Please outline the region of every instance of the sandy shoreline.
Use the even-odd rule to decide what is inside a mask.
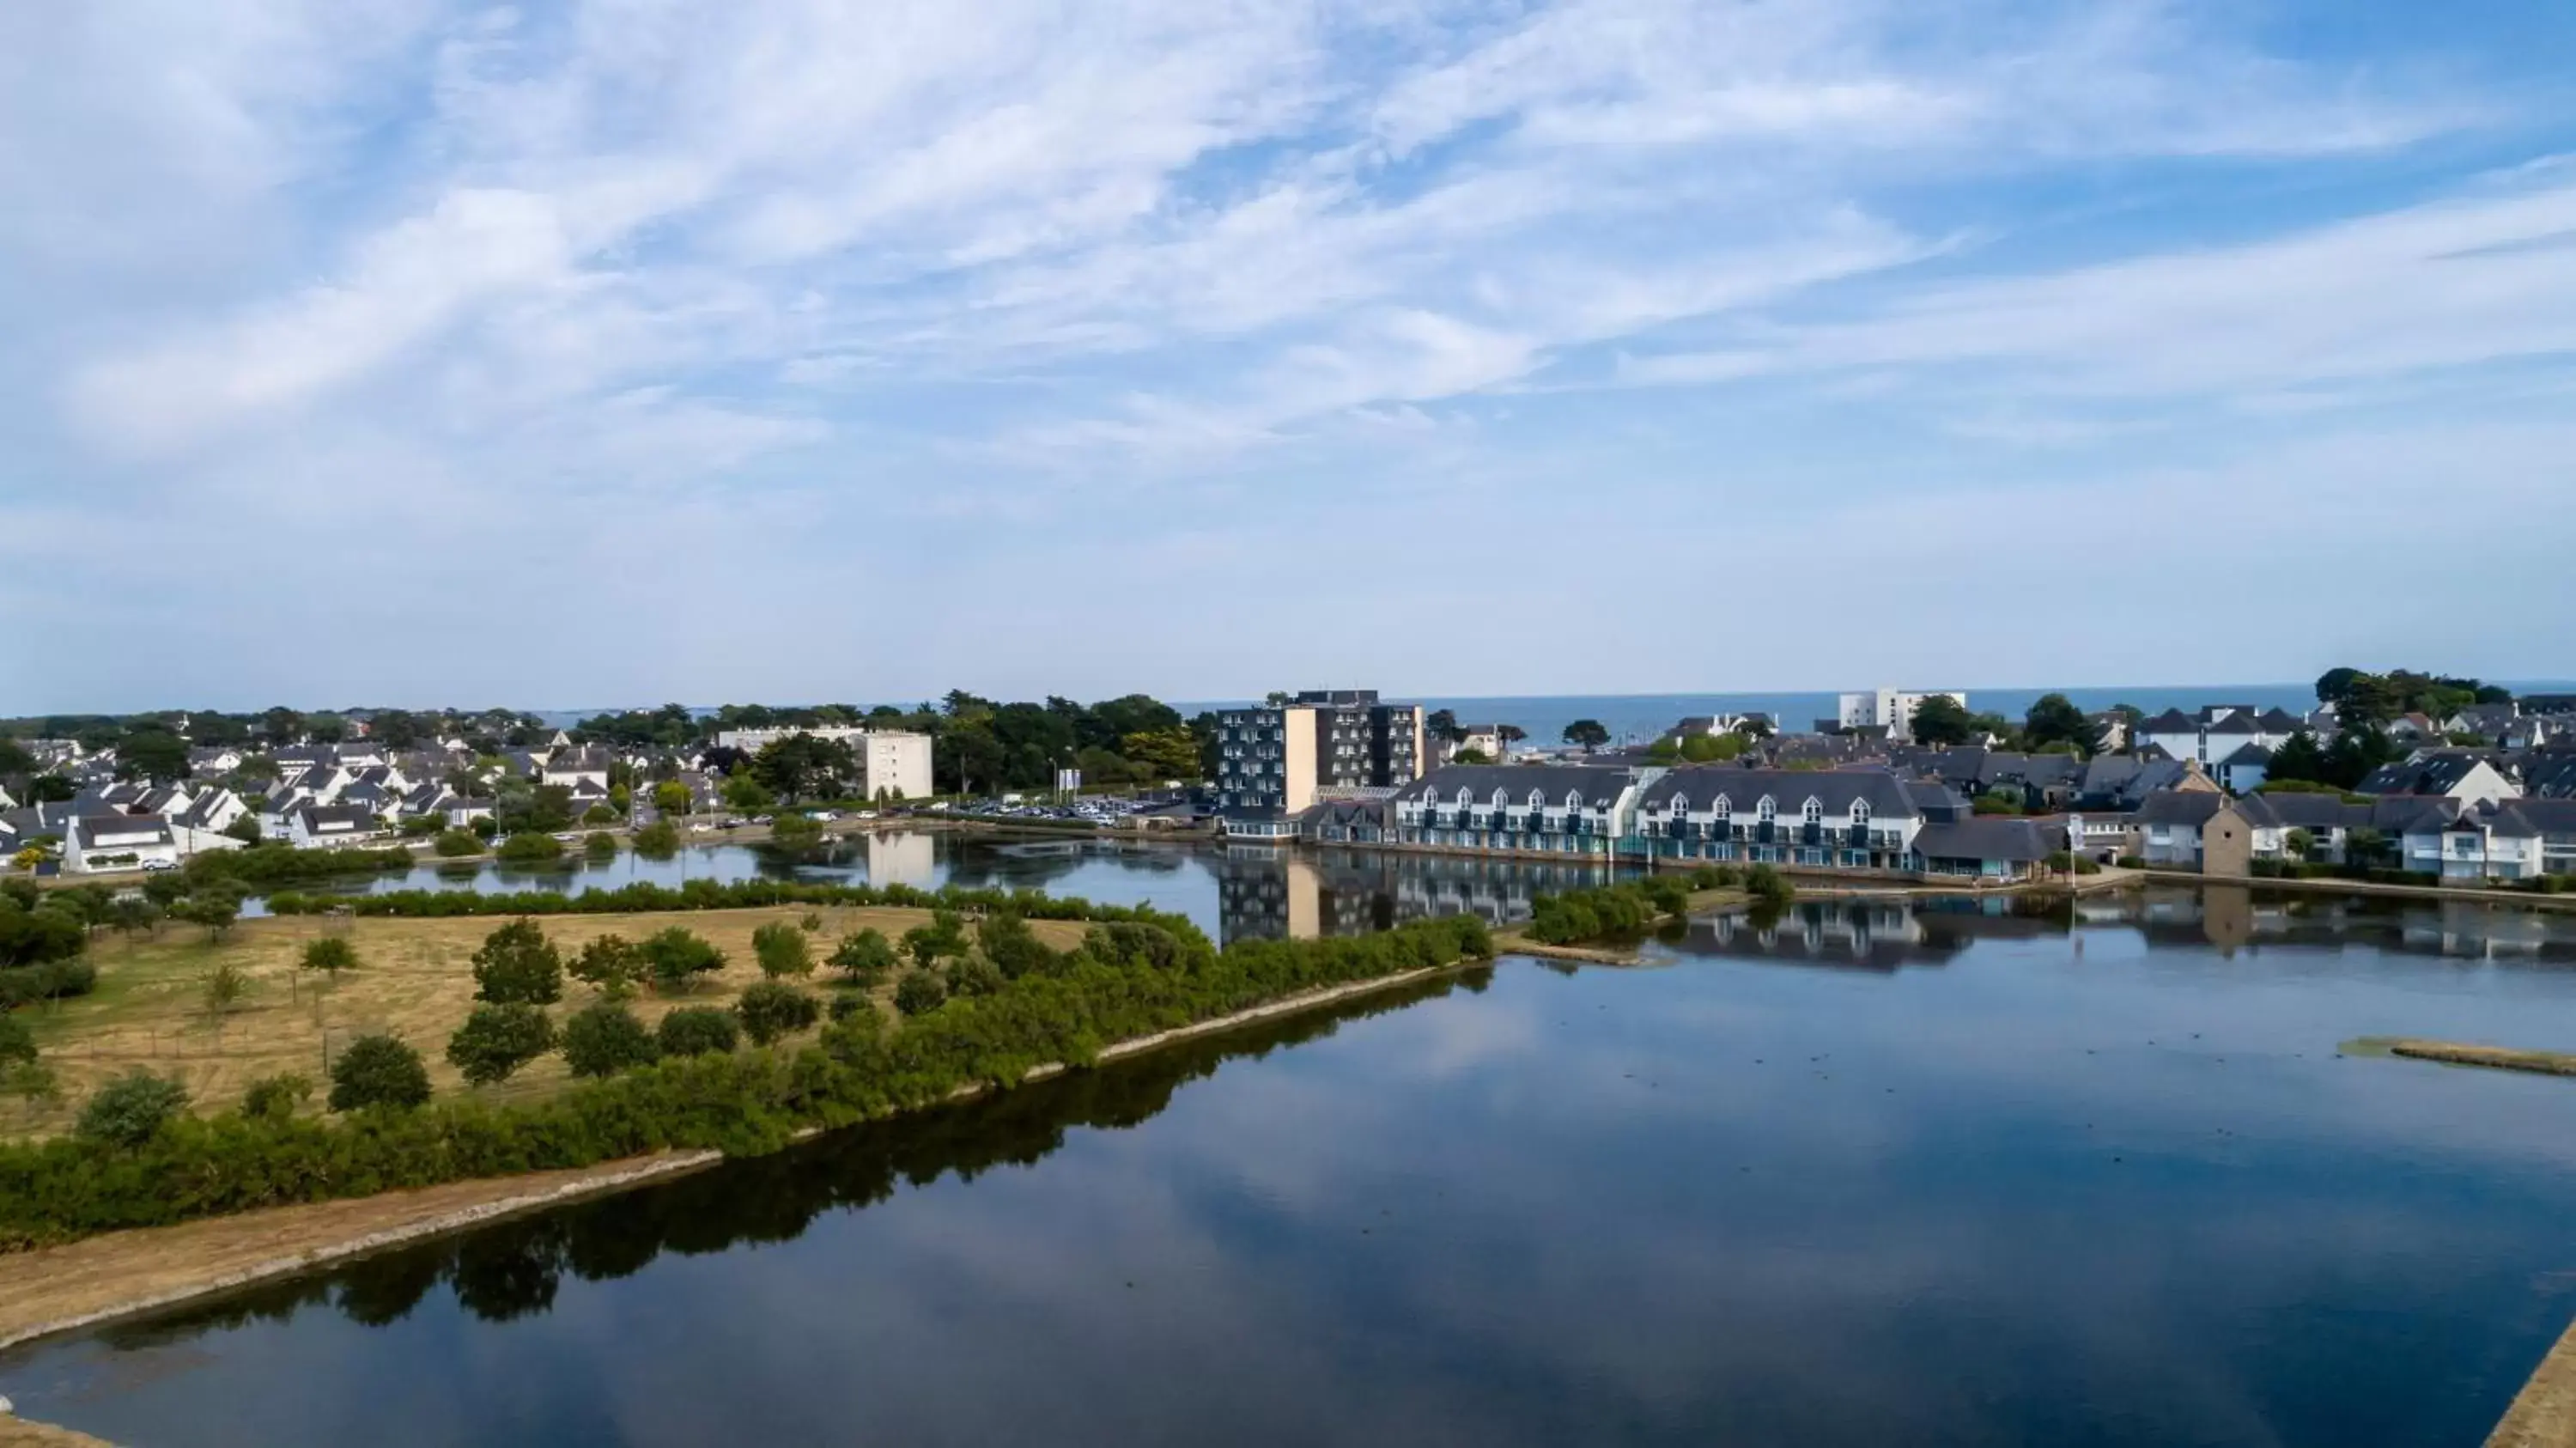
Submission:
[[[464,1181],[361,1198],[277,1207],[174,1225],[109,1233],[31,1252],[0,1255],[0,1351],[265,1281],[298,1275],[328,1264],[591,1196],[605,1195],[718,1164],[723,1155],[710,1150],[669,1152],[564,1170]],[[1304,993],[1200,1023],[1111,1045],[1100,1052],[1103,1062],[1488,963],[1464,961]],[[1053,1063],[1033,1069],[1024,1080],[1044,1080],[1068,1069]],[[961,1098],[990,1088],[963,1088]]]

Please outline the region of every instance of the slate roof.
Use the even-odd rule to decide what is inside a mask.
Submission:
[[[1858,768],[1823,771],[1799,771],[1716,765],[1673,768],[1645,788],[1640,807],[1660,810],[1676,793],[1703,807],[1723,794],[1734,809],[1750,813],[1763,796],[1772,797],[1781,817],[1795,820],[1807,799],[1818,800],[1826,816],[1847,816],[1854,801],[1865,801],[1873,818],[1920,817],[1921,811],[1905,780],[1886,768]]]
[[[338,805],[308,805],[298,807],[296,814],[303,820],[308,833],[339,832],[354,830],[372,830],[378,828],[375,813],[363,807]]]
[[[119,815],[115,816],[90,816],[79,819],[66,839],[68,848],[87,850],[131,848],[172,843],[173,838],[167,818],[159,815]]]
[[[1486,803],[1498,787],[1512,803],[1523,802],[1534,788],[1549,806],[1558,806],[1572,791],[1591,809],[1609,809],[1636,776],[1631,770],[1567,764],[1535,765],[1446,765],[1405,786],[1393,798],[1398,802],[1416,802],[1435,795],[1442,804],[1454,801],[1458,788],[1465,787],[1474,803]]]
[[[2358,784],[2357,792],[2376,795],[2445,795],[2458,786],[2482,760],[2472,755],[2439,754],[2383,766],[2374,770]]]
[[[1916,837],[1912,849],[1926,860],[1968,860],[2035,863],[2064,848],[2062,825],[2053,829],[2049,823],[2028,818],[1974,817],[1951,822],[1925,824]]]
[[[2142,826],[2165,825],[2187,825],[2195,828],[2205,823],[2230,801],[2225,796],[2216,792],[2160,790],[2146,795],[2136,810],[2135,821]]]
[[[2549,751],[2528,757],[2522,764],[2521,775],[2526,794],[2535,798],[2551,800],[2576,800],[2576,751]]]

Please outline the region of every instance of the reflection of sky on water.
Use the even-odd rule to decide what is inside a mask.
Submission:
[[[497,1234],[391,1327],[362,1328],[320,1301],[126,1352],[70,1343],[0,1366],[0,1386],[32,1411],[141,1443],[278,1443],[1112,1442],[2474,1443],[2575,1307],[2576,1093],[2567,1082],[2336,1057],[2342,1039],[2403,1031],[2533,1043],[2576,984],[2548,963],[2423,949],[2421,924],[2518,939],[2521,923],[2389,909],[2326,913],[2220,901],[2197,942],[2169,899],[2080,925],[1955,907],[1876,920],[1863,968],[1762,946],[1692,933],[1658,970],[1557,972],[1516,961],[1490,980],[1254,1056],[1170,1055],[904,1128],[837,1141]],[[1884,941],[1920,935],[1921,958],[1887,958]],[[1795,910],[1826,934],[1843,905]],[[587,1281],[564,1261],[633,1273]]]

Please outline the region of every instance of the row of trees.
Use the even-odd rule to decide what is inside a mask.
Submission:
[[[2374,673],[2350,667],[2337,667],[2320,676],[2314,688],[2320,703],[2333,705],[2341,724],[2384,725],[2408,713],[2421,713],[2439,723],[2472,705],[2510,702],[2513,696],[2509,689],[2472,678],[2427,674],[2403,669]]]

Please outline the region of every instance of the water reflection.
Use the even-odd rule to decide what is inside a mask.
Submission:
[[[1753,959],[1883,971],[1948,964],[1980,941],[2134,935],[2153,948],[2213,947],[2221,960],[2243,951],[2370,951],[2402,955],[2576,966],[2576,915],[2517,910],[2478,903],[2383,897],[2348,897],[2213,886],[2200,889],[2166,888],[2083,897],[2039,895],[1932,898],[1886,897],[1801,900],[1774,912],[1738,912],[1699,920],[1659,941],[1660,956]]]
[[[1402,1010],[1461,988],[1480,992],[1491,978],[1489,969],[1388,991],[1310,1014],[1179,1044],[1096,1071],[1079,1072],[996,1096],[844,1131],[785,1152],[731,1163],[667,1183],[484,1228],[463,1237],[387,1252],[324,1274],[254,1289],[148,1321],[108,1328],[99,1339],[117,1350],[153,1349],[257,1321],[286,1321],[308,1308],[329,1307],[359,1326],[382,1327],[404,1320],[443,1284],[467,1315],[498,1324],[549,1311],[565,1278],[593,1283],[631,1276],[667,1252],[701,1256],[748,1244],[795,1241],[827,1212],[859,1209],[885,1201],[901,1186],[924,1187],[948,1175],[968,1182],[999,1166],[1032,1166],[1063,1147],[1072,1131],[1133,1129],[1165,1110],[1180,1087],[1212,1074],[1227,1060],[1264,1058],[1275,1050],[1331,1036],[1345,1023]]]

